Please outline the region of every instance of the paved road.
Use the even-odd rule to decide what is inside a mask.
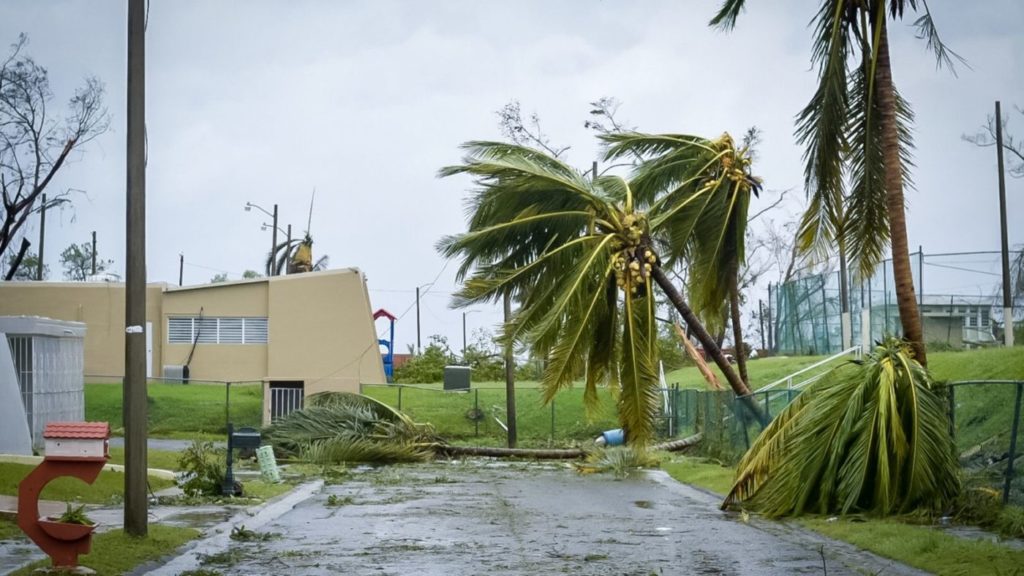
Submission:
[[[622,481],[607,475],[580,475],[562,465],[479,463],[439,463],[428,465],[363,470],[352,480],[322,489],[259,529],[280,536],[265,542],[231,543],[232,553],[206,558],[204,567],[233,575],[265,574],[314,575],[341,574],[364,575],[532,575],[536,574],[629,575],[695,574],[748,575],[823,574],[822,548],[829,575],[876,573],[919,576],[920,572],[791,527],[766,522],[767,532],[717,509],[715,498],[675,482],[660,472]]]
[[[193,440],[175,439],[147,438],[147,445],[149,449],[154,450],[177,452],[185,449],[192,445]],[[113,437],[109,439],[109,445],[113,447],[124,447],[124,437]],[[213,444],[220,447],[226,447],[226,441],[218,441]]]

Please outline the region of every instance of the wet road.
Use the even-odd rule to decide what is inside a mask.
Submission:
[[[342,484],[329,485],[259,530],[279,535],[264,542],[232,543],[230,552],[204,558],[204,567],[233,575],[266,574],[312,575],[343,574],[368,575],[532,575],[537,574],[628,575],[697,574],[746,575],[822,574],[825,561],[828,575],[875,573],[914,575],[922,573],[792,527],[767,522],[768,532],[744,522],[736,515],[717,511],[715,497],[677,483],[660,473],[620,481],[609,475],[580,475],[562,465],[485,463],[474,462],[395,467],[363,471]]]

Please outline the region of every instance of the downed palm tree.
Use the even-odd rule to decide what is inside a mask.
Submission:
[[[920,364],[914,360],[908,344],[891,338],[880,345],[861,362],[852,362],[837,368],[803,392],[760,435],[738,465],[736,482],[722,506],[737,504],[773,517],[809,513],[834,513],[863,512],[884,515],[947,502],[959,492],[958,466],[949,432],[945,400]]]
[[[340,392],[323,392],[307,397],[305,408],[290,413],[264,430],[263,437],[283,456],[316,464],[332,464],[344,462],[362,462],[385,463],[427,461],[436,456],[470,456],[539,459],[575,459],[588,457],[589,452],[582,448],[558,449],[516,449],[451,445],[435,434],[431,425],[414,422],[410,417],[381,402],[363,395]],[[652,446],[654,450],[678,451],[690,448],[700,441],[700,434],[690,437],[666,442]]]
[[[308,396],[305,409],[294,411],[264,430],[264,437],[283,455],[318,464],[346,462],[412,462],[430,459],[439,440],[429,425],[417,424],[406,415],[369,397],[351,393],[325,392]]]

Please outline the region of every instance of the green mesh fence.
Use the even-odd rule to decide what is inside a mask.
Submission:
[[[1001,261],[999,252],[924,254],[911,254],[911,268],[926,342],[931,349],[961,348],[993,345],[1002,341]],[[834,354],[844,349],[840,271],[833,269],[828,272],[803,276],[770,288],[770,314],[765,328],[770,348],[781,354]],[[880,264],[870,278],[858,278],[853,271],[849,271],[847,296],[850,339],[846,344],[855,345],[877,341],[888,335],[900,335],[901,331],[891,259]],[[1019,325],[1024,319],[1024,309],[1015,310],[1015,323]],[[1016,261],[1021,255],[1010,255]]]

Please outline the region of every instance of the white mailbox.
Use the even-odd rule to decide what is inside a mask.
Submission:
[[[45,427],[43,436],[45,441],[45,460],[56,460],[105,461],[109,458],[108,441],[110,431],[109,424],[105,422],[49,422]]]

